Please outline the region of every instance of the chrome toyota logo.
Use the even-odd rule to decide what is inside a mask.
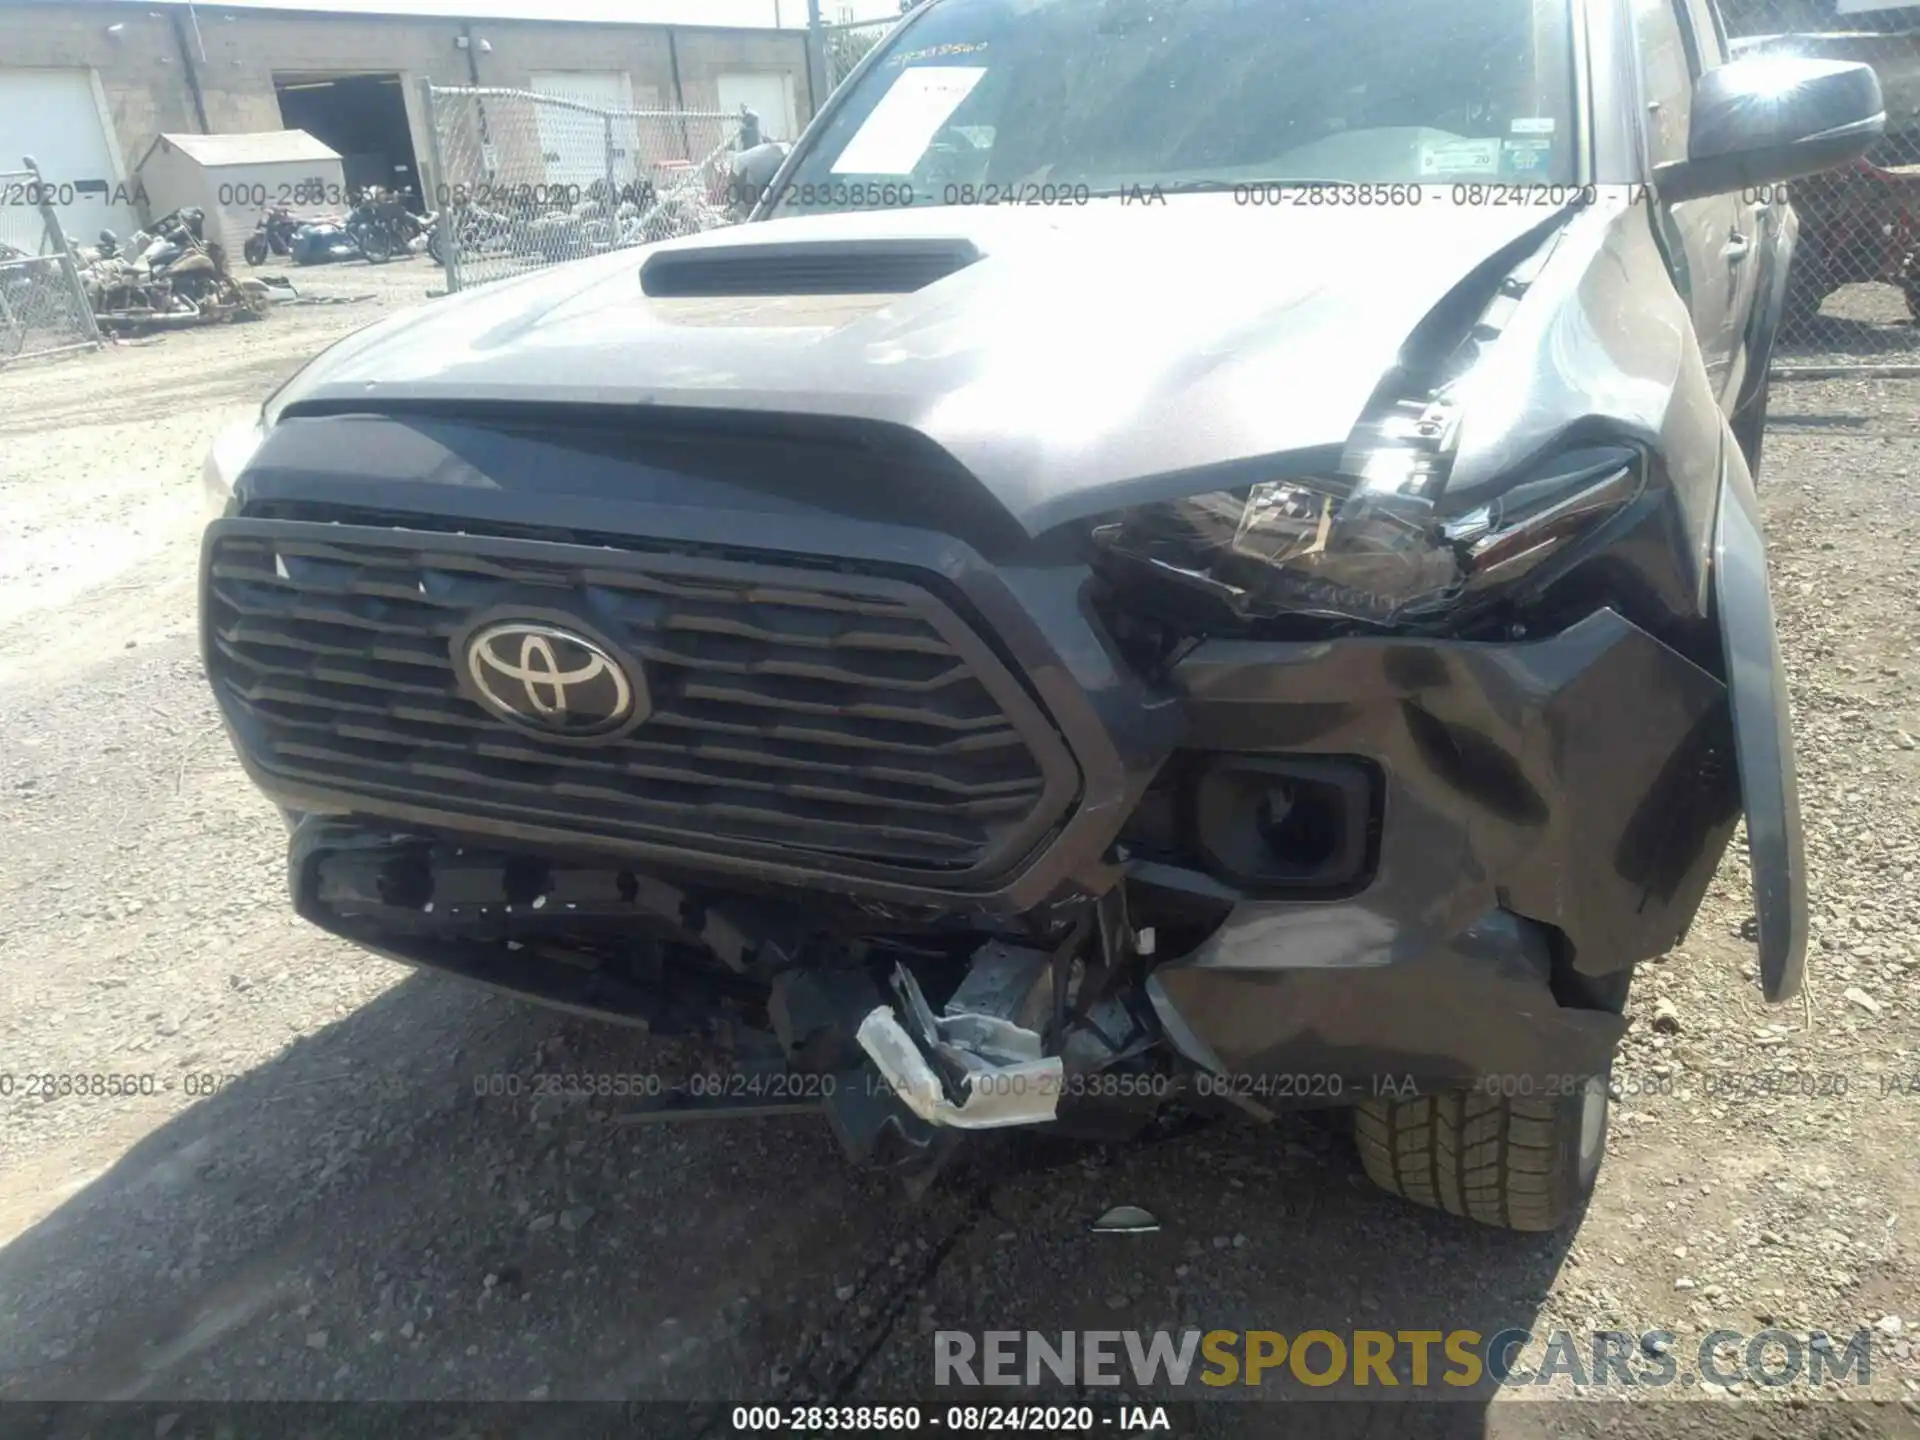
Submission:
[[[578,738],[606,736],[646,717],[648,701],[643,677],[628,670],[596,642],[578,633],[546,624],[509,621],[488,626],[474,633],[465,646],[465,668],[477,699],[501,719],[537,733]]]

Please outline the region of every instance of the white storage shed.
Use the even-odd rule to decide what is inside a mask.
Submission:
[[[224,246],[230,267],[240,267],[243,247],[267,205],[284,205],[299,219],[344,214],[348,208],[340,154],[302,130],[229,134],[159,134],[137,169],[152,220],[181,207],[195,206],[205,211],[205,237]]]

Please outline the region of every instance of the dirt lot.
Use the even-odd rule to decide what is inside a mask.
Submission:
[[[1809,1001],[1767,1012],[1753,977],[1743,863],[1730,858],[1687,944],[1643,975],[1624,1057],[1611,1156],[1587,1219],[1572,1237],[1517,1239],[1405,1207],[1371,1190],[1343,1138],[1309,1117],[1270,1131],[1227,1125],[1126,1152],[1002,1140],[919,1204],[844,1167],[822,1123],[792,1119],[670,1129],[622,1124],[587,1105],[476,1096],[492,1076],[650,1070],[649,1041],[405,971],[323,937],[290,917],[278,820],[244,780],[218,727],[195,652],[193,587],[204,444],[327,341],[425,293],[435,274],[419,263],[315,277],[311,290],[374,297],[0,374],[0,1070],[14,1077],[0,1122],[0,1398],[927,1400],[934,1329],[1619,1329],[1696,1336],[1713,1329],[1872,1332],[1874,1406],[1832,1404],[1833,1389],[1687,1386],[1685,1407],[1504,1403],[1568,1389],[1567,1379],[1446,1406],[1450,1434],[1920,1434],[1920,956],[1912,940],[1920,910],[1920,383],[1806,382],[1777,393],[1764,490],[1795,695],[1817,937]],[[148,1096],[26,1098],[26,1076],[151,1076]],[[1120,1201],[1146,1206],[1163,1224],[1152,1236],[1090,1236],[1087,1222]],[[1204,1434],[1256,1427],[1244,1405],[1196,1417]]]

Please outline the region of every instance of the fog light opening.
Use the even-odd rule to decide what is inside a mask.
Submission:
[[[1271,786],[1261,798],[1256,823],[1262,840],[1272,854],[1288,868],[1304,872],[1317,872],[1333,860],[1344,844],[1346,816],[1342,793],[1329,787],[1304,782]]]
[[[1365,758],[1340,756],[1238,756],[1222,759],[1201,776],[1194,790],[1191,814],[1192,832],[1210,873],[1256,893],[1265,891],[1323,898],[1353,893],[1368,883],[1374,862],[1382,790],[1379,769]]]

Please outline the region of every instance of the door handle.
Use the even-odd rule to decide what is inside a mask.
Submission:
[[[1751,249],[1751,243],[1749,237],[1739,232],[1732,232],[1730,239],[1722,254],[1732,263],[1737,263],[1747,258]]]

